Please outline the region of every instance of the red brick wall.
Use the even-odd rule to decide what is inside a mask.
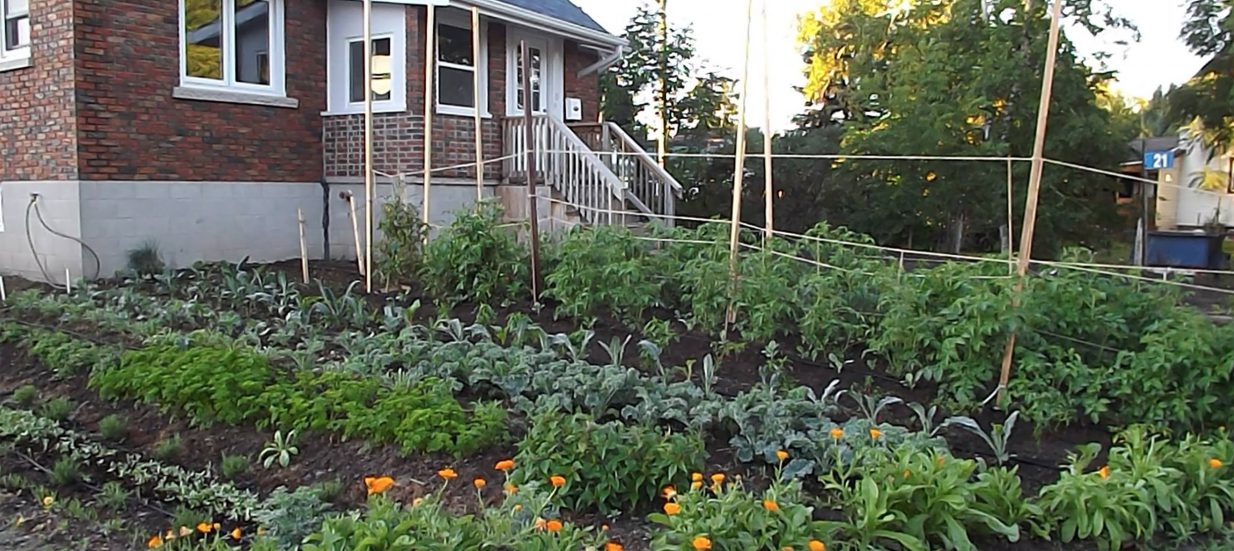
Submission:
[[[74,118],[72,44],[72,0],[40,0],[30,3],[32,54],[30,67],[0,72],[0,180],[16,181],[76,179],[77,175],[75,142],[76,122]]]
[[[600,113],[600,103],[599,76],[595,73],[584,76],[579,76],[579,72],[599,61],[599,56],[590,50],[582,49],[579,44],[567,40],[564,44],[564,90],[566,98],[577,98],[582,99],[583,109],[583,122],[598,122]]]
[[[296,109],[175,99],[171,92],[179,83],[179,30],[178,3],[172,0],[75,0],[75,42],[80,178],[87,179],[226,181],[320,181],[322,177],[321,112],[325,109],[326,57],[324,41],[326,29],[326,0],[285,0],[286,38],[286,87],[288,96],[300,100]]]

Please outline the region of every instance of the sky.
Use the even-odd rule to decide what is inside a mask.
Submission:
[[[1107,62],[1109,69],[1117,70],[1119,81],[1114,88],[1132,97],[1149,97],[1157,87],[1185,82],[1204,62],[1191,54],[1177,37],[1186,13],[1180,0],[1117,0],[1119,13],[1137,25],[1142,36],[1138,43],[1122,46],[1111,43],[1109,39],[1094,39],[1081,30],[1072,29],[1068,33],[1082,53],[1103,50],[1114,54]],[[804,99],[794,88],[804,84],[803,65],[796,43],[797,15],[823,5],[829,0],[768,0],[768,50],[763,50],[764,38],[759,12],[761,1],[755,0],[748,115],[750,126],[763,126],[764,104],[762,60],[765,52],[770,54],[771,126],[779,130],[790,127],[792,117],[802,110]],[[673,25],[691,25],[694,29],[698,56],[733,77],[739,77],[744,54],[745,2],[741,0],[669,0],[669,17]],[[620,34],[639,6],[640,0],[572,0],[611,32]]]

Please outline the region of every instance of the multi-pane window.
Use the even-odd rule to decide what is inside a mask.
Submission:
[[[543,49],[537,46],[530,45],[530,53],[532,70],[530,79],[532,94],[533,112],[541,113],[545,111],[543,99],[543,62],[544,54]],[[516,80],[512,81],[515,88],[516,107],[517,111],[522,112],[524,104],[524,90],[523,86],[524,72],[524,62],[522,52],[520,51],[515,53]]]
[[[16,54],[27,51],[30,46],[31,32],[29,13],[29,0],[0,0],[0,18],[3,23],[0,27],[0,57]]]
[[[183,76],[186,84],[226,86],[257,91],[282,92],[283,68],[282,45],[283,41],[282,0],[181,0]]]
[[[478,62],[474,51],[472,33],[469,28],[463,28],[450,24],[443,23],[438,25],[437,45],[438,55],[437,76],[439,105],[466,108],[475,108],[475,78]]]
[[[391,100],[393,88],[392,45],[391,37],[372,38],[372,82],[370,88],[374,102]],[[349,91],[348,95],[350,103],[364,103],[364,75],[365,71],[364,62],[364,44],[363,39],[349,41],[348,48],[349,69],[348,74]]]

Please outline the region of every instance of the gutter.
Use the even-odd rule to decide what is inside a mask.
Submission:
[[[598,62],[591,65],[580,70],[578,74],[579,77],[586,76],[606,70],[619,62],[623,57],[625,53],[625,46],[619,45],[606,57],[602,57]]]
[[[474,6],[479,8],[487,15],[496,16],[529,28],[553,32],[581,42],[611,48],[621,48],[628,44],[625,40],[605,32],[593,30],[583,26],[563,21],[495,0],[454,0],[449,3]]]

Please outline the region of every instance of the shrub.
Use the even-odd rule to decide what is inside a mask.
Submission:
[[[309,487],[301,487],[289,492],[286,487],[277,487],[263,503],[262,508],[255,512],[252,519],[268,530],[268,536],[279,544],[281,549],[297,549],[304,539],[321,525],[325,517],[328,507],[317,489]]]
[[[37,402],[39,395],[39,391],[35,386],[27,384],[15,389],[12,395],[14,402],[20,406],[26,408],[30,408]]]
[[[76,407],[74,403],[67,398],[60,397],[47,401],[39,410],[40,415],[58,422],[66,421],[72,414]]]
[[[598,506],[604,510],[631,508],[652,502],[662,487],[685,480],[689,473],[699,468],[707,457],[703,439],[697,435],[668,433],[660,429],[641,426],[628,427],[618,422],[600,424],[587,414],[566,415],[554,412],[543,412],[534,417],[527,435],[518,445],[517,466],[511,480],[518,486],[531,481],[547,481],[554,476],[563,476],[568,483],[559,491],[566,507],[581,509]]]
[[[609,312],[628,325],[636,326],[647,309],[660,303],[659,275],[654,272],[646,257],[649,255],[648,246],[636,238],[627,228],[612,226],[584,226],[571,231],[560,244],[556,265],[546,277],[546,295],[560,302],[559,312],[578,318],[594,318]]]
[[[120,414],[111,414],[104,417],[99,421],[98,426],[99,431],[104,439],[117,442],[125,439],[128,432],[128,419],[124,416]]]
[[[501,209],[496,203],[487,201],[478,203],[474,211],[460,213],[451,225],[429,243],[422,272],[423,280],[428,290],[439,299],[452,302],[459,301],[494,302],[514,297],[529,285],[525,250],[517,241],[513,233],[500,227]]]
[[[409,281],[422,267],[422,259],[424,243],[427,237],[427,228],[421,220],[420,214],[415,207],[406,203],[396,194],[395,199],[382,205],[383,217],[378,226],[385,238],[377,244],[377,270],[387,285]]]

